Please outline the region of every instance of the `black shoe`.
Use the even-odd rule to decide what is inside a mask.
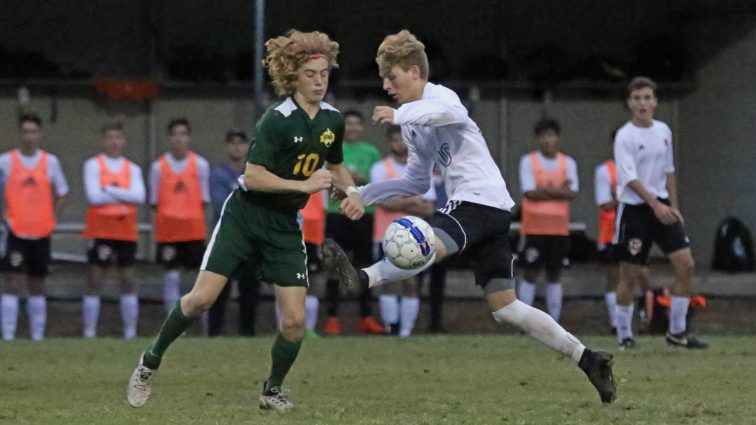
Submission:
[[[586,348],[578,364],[578,365],[586,374],[591,382],[598,392],[603,403],[612,403],[616,398],[616,385],[612,374],[613,357],[610,353],[602,351],[592,351]]]
[[[632,350],[638,347],[634,339],[630,338],[624,338],[619,344],[619,349],[622,350]]]
[[[362,287],[360,274],[351,263],[347,255],[337,242],[332,239],[328,238],[323,241],[323,262],[326,268],[336,271],[339,276],[340,282],[348,292],[357,293]]]
[[[665,336],[666,341],[668,345],[669,345],[691,349],[706,349],[708,346],[708,344],[703,342],[696,339],[695,336],[691,335],[686,332],[682,332],[678,334],[672,334],[668,331]]]

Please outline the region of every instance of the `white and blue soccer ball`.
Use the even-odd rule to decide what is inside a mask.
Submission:
[[[393,221],[387,228],[383,236],[382,246],[385,257],[396,266],[403,269],[415,269],[424,265],[432,258],[435,251],[435,237],[432,227],[424,220],[414,216],[404,216]]]

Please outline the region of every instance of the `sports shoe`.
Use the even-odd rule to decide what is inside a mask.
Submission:
[[[638,347],[634,339],[630,338],[624,338],[619,344],[619,349],[624,351],[625,350],[632,350]]]
[[[259,399],[259,407],[264,410],[272,410],[278,412],[287,412],[293,408],[293,404],[290,399],[288,390],[282,390],[276,387],[274,387],[268,390],[263,390]],[[265,388],[265,384],[263,384],[263,388]]]
[[[698,340],[694,336],[689,334],[685,331],[678,334],[672,334],[668,331],[665,336],[666,341],[668,345],[669,345],[691,349],[706,349],[708,346],[708,344]]]
[[[323,332],[325,335],[334,336],[338,335],[341,333],[339,317],[331,316],[327,317],[324,326]]]
[[[318,334],[318,332],[313,329],[305,329],[304,332],[304,338],[310,340],[318,339],[322,337]]]
[[[130,406],[137,408],[144,406],[148,400],[151,394],[151,383],[157,373],[157,370],[144,366],[143,361],[143,357],[140,357],[139,363],[133,372],[129,380],[127,387],[127,400]]]
[[[578,365],[586,374],[591,382],[598,392],[603,403],[612,403],[616,397],[616,385],[612,374],[613,357],[610,353],[602,351],[592,351],[586,348],[578,364]]]
[[[361,288],[360,281],[360,277],[358,271],[351,263],[347,255],[337,242],[330,238],[326,238],[323,243],[322,247],[323,255],[323,262],[326,268],[336,271],[339,276],[340,282],[347,291],[355,293]]]
[[[367,334],[382,334],[380,335],[386,334],[385,327],[379,324],[373,316],[363,316],[360,321],[360,327],[363,332]]]

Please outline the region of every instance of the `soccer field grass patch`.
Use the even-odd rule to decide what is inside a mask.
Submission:
[[[181,338],[170,348],[154,382],[152,399],[141,409],[130,408],[125,402],[125,384],[148,340],[133,341],[60,339],[36,343],[21,341],[0,344],[0,424],[226,424],[249,423],[298,424],[536,424],[751,424],[756,416],[756,384],[751,376],[756,367],[756,345],[751,337],[708,337],[710,350],[690,351],[665,346],[663,338],[639,338],[639,350],[618,353],[612,338],[586,338],[587,345],[610,348],[615,354],[615,377],[618,383],[618,400],[613,405],[602,405],[594,389],[574,363],[525,336],[470,336],[415,337],[408,340],[379,337],[327,338],[305,342],[299,357],[284,385],[292,391],[294,410],[285,414],[260,411],[256,404],[260,389],[269,372],[272,338]]]

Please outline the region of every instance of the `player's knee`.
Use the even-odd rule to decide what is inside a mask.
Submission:
[[[191,312],[200,312],[204,311],[209,310],[215,301],[217,297],[214,297],[207,293],[193,291],[188,294],[184,296],[184,302],[182,303],[182,307],[186,307]]]
[[[304,325],[305,317],[304,311],[300,312],[294,312],[282,315],[281,320],[281,327],[284,332],[296,332],[304,329]]]

